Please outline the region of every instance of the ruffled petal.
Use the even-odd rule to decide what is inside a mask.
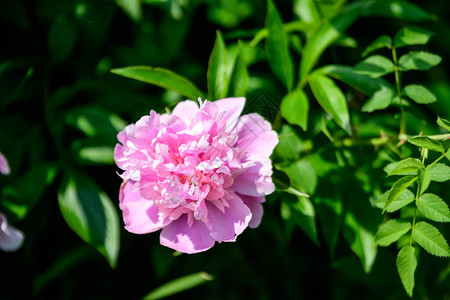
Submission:
[[[238,195],[243,201],[246,206],[250,209],[252,216],[251,221],[250,219],[249,226],[250,228],[254,228],[258,227],[261,221],[263,213],[263,209],[261,204],[265,201],[265,197],[255,197],[243,195]]]
[[[217,107],[220,115],[223,113],[221,121],[226,123],[226,129],[228,130],[232,129],[238,120],[240,115],[244,109],[245,103],[245,98],[241,97],[234,98],[227,98],[218,100],[213,102]]]
[[[224,212],[220,211],[216,206],[210,204],[208,207],[209,222],[206,224],[211,231],[211,235],[217,242],[228,241],[235,241],[237,236],[242,233],[249,223],[252,217],[251,211],[236,194],[230,194],[227,199],[228,205]]]
[[[199,108],[196,102],[189,100],[185,100],[187,101],[182,101],[177,104],[174,108],[172,112],[172,116],[176,116],[178,117],[187,123],[191,123],[189,122],[194,118],[196,114],[199,110]]]
[[[275,190],[275,186],[272,181],[271,174],[272,176],[272,169],[271,160],[267,157],[263,155],[259,154],[254,154],[249,156],[248,160],[252,161],[256,164],[249,168],[241,174],[234,180],[233,185],[229,188],[240,194],[257,197],[266,195],[270,194]]]
[[[183,215],[162,230],[160,236],[160,244],[184,253],[195,253],[205,251],[213,247],[215,242],[205,224],[200,221],[194,221],[191,227],[187,222],[187,216]]]
[[[152,200],[149,200],[142,197],[139,190],[134,191],[132,188],[134,183],[133,181],[127,181],[122,184],[119,195],[120,207],[123,212],[123,217],[125,224],[125,229],[133,233],[140,234],[148,233],[156,231],[169,224],[172,221],[168,219],[159,220],[159,210]]]
[[[10,170],[8,162],[4,155],[0,152],[0,174],[7,175],[10,173]]]
[[[268,157],[272,154],[273,150],[278,142],[278,137],[276,132],[271,129],[270,123],[266,121],[259,115],[254,113],[241,116],[235,129],[238,136],[236,144],[241,150],[244,150],[248,153],[261,153]]]
[[[24,241],[24,236],[23,232],[8,224],[7,217],[0,213],[0,249],[6,252],[10,252],[18,250],[22,245]]]

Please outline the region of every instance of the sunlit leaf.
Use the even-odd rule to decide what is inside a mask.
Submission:
[[[224,40],[222,35],[220,31],[217,31],[215,43],[209,59],[208,69],[207,74],[208,88],[209,100],[216,100],[224,98],[227,94],[229,84],[228,63],[227,52]]]
[[[367,47],[362,54],[363,58],[364,57],[376,50],[384,48],[389,48],[389,50],[392,46],[392,40],[389,36],[385,35],[381,36],[374,41],[368,46]]]
[[[374,78],[377,78],[393,72],[394,70],[394,65],[391,60],[383,56],[379,55],[374,55],[367,58],[355,66],[355,71],[358,73],[367,75]]]
[[[133,21],[138,22],[141,20],[142,16],[142,11],[141,4],[140,0],[115,0],[116,2],[122,9]]]
[[[301,89],[296,89],[286,95],[282,100],[280,109],[283,117],[291,124],[300,126],[303,130],[307,130],[308,121],[309,105],[309,101],[306,95]]]
[[[317,23],[320,19],[320,17],[316,7],[315,1],[313,0],[294,0],[293,9],[294,13],[303,21],[309,23]]]
[[[363,106],[362,109],[363,112],[372,112],[376,110],[381,110],[387,108],[391,103],[395,96],[395,91],[391,88],[386,86],[382,86],[382,88],[374,93],[372,97],[371,96]]]
[[[294,185],[309,194],[313,194],[316,188],[317,184],[317,175],[313,167],[308,161],[304,160],[300,160],[283,169],[289,177]]]
[[[450,180],[450,167],[444,164],[440,163],[435,163],[431,168],[431,180],[433,181],[440,182],[444,182]]]
[[[429,40],[433,33],[427,30],[417,27],[410,26],[402,28],[395,36],[394,41],[395,47],[398,48],[409,45],[416,45],[427,44]]]
[[[395,242],[402,236],[408,232],[411,228],[411,222],[401,222],[397,220],[389,220],[389,221],[380,226],[379,230],[376,234],[376,243],[381,246],[388,246],[394,242]]]
[[[430,193],[427,193],[420,196],[417,201],[417,206],[420,211],[423,215],[431,220],[439,222],[450,222],[450,211],[446,203],[438,196]]]
[[[450,121],[447,120],[442,118],[438,117],[437,124],[442,127],[448,131],[450,131]]]
[[[438,65],[442,61],[441,57],[435,54],[430,53],[423,51],[412,51],[402,56],[401,56],[398,62],[400,68],[405,71],[412,70],[428,70],[432,67]]]
[[[392,17],[406,20],[415,21],[420,21],[431,20],[435,18],[432,14],[428,13],[418,6],[412,3],[406,1],[398,0],[378,0],[374,1],[368,1],[364,11],[362,15],[375,16],[381,16]]]
[[[387,207],[386,211],[390,213],[394,212],[407,205],[415,200],[415,196],[414,195],[410,190],[406,189],[398,196],[398,198]],[[376,207],[383,209],[385,206],[386,201],[389,193],[389,191],[388,191],[378,197],[375,203]]]
[[[247,87],[248,79],[248,73],[244,53],[243,47],[239,42],[239,49],[231,79],[230,86],[232,96],[237,97],[241,97],[245,96]]]
[[[184,291],[195,287],[205,283],[214,279],[210,274],[203,272],[199,272],[176,279],[169,282],[155,289],[144,297],[143,300],[152,300],[161,299]]]
[[[422,136],[418,136],[407,139],[409,140],[407,141],[419,147],[423,147],[428,149],[431,150],[443,153],[444,152],[444,148],[441,142],[436,140],[434,140],[428,137]]]
[[[419,169],[418,174],[419,196],[420,195],[422,195],[427,189],[428,188],[431,181],[431,171],[429,167],[428,167],[426,168]]]
[[[416,180],[417,180],[417,177],[411,176],[405,176],[396,181],[393,185],[389,191],[385,204],[383,211],[386,211],[389,207],[400,195],[405,190]]]
[[[86,242],[98,250],[107,260],[112,268],[116,267],[120,244],[120,240],[119,219],[115,208],[107,194],[100,190],[84,176],[72,174],[63,181],[58,194],[58,201],[61,212],[66,222],[72,230]]]
[[[332,80],[325,76],[317,74],[315,74],[309,78],[309,82],[314,95],[317,100],[324,110],[335,120],[338,125],[349,133],[350,133],[350,125],[349,114],[346,99],[344,95],[340,89]]]
[[[450,257],[450,249],[445,239],[442,235],[437,228],[426,222],[422,222],[415,223],[412,233],[414,240],[428,252],[433,255],[443,257]]]
[[[192,100],[197,100],[198,96],[204,98],[203,93],[196,88],[195,85],[188,80],[166,69],[160,68],[154,68],[146,66],[133,66],[129,67],[114,69],[111,70],[112,73],[125,77],[135,79],[144,82],[159,86],[160,87],[172,90]]]
[[[428,89],[421,85],[406,85],[404,89],[407,96],[416,102],[422,104],[428,104],[437,101],[437,99],[435,95],[430,91]]]
[[[402,248],[399,253],[397,257],[396,263],[398,272],[404,288],[409,296],[412,297],[413,293],[413,289],[415,284],[414,275],[415,270],[417,266],[417,260],[415,255],[415,251],[414,247],[408,245]]]

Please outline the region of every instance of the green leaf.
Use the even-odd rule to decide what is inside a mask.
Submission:
[[[203,93],[196,88],[195,85],[186,79],[168,70],[161,68],[154,68],[146,66],[131,66],[133,67],[128,67],[116,69],[112,69],[111,72],[118,75],[125,77],[135,79],[144,82],[159,86],[163,88],[172,90],[192,100],[197,100],[198,97],[204,98]]]
[[[364,3],[353,3],[349,8],[330,20],[322,23],[313,30],[306,40],[304,49],[303,50],[299,76],[302,81],[306,79],[306,76],[312,69],[325,49],[340,37],[343,31],[355,21],[361,12],[365,5]]]
[[[315,97],[324,110],[335,120],[338,125],[349,133],[351,132],[350,125],[349,114],[346,99],[344,95],[338,86],[329,78],[325,76],[317,74],[314,74],[314,76],[310,76],[309,79],[310,86]]]
[[[316,223],[316,214],[314,206],[309,198],[305,197],[297,197],[299,200],[293,203],[288,203],[291,212],[291,216],[293,220],[311,239],[316,245],[320,245],[318,238],[318,235]]]
[[[68,58],[73,49],[76,44],[77,38],[77,29],[76,25],[67,18],[61,14],[53,23],[48,32],[47,40],[47,44],[49,49],[51,53],[51,58],[56,62],[61,62]]]
[[[276,189],[281,190],[285,190],[289,188],[291,184],[291,181],[286,173],[282,171],[275,168],[273,170],[272,179],[275,185]]]
[[[376,243],[381,246],[388,246],[394,242],[395,242],[402,236],[408,232],[411,228],[411,222],[402,222],[395,220],[391,220],[380,226],[380,227],[376,235]]]
[[[405,71],[412,70],[428,70],[432,67],[438,65],[442,61],[441,57],[435,54],[430,53],[423,51],[412,51],[402,56],[401,56],[398,62],[400,68]]]
[[[213,280],[213,278],[210,274],[203,272],[199,272],[176,279],[169,282],[155,289],[144,297],[143,300],[154,300],[164,298],[184,291],[195,287],[205,283],[209,281]]]
[[[320,227],[326,242],[330,251],[330,256],[333,258],[335,250],[339,240],[339,236],[341,231],[340,225],[342,222],[343,208],[343,204],[342,200],[337,197],[332,198],[328,198],[314,197],[314,203],[316,204],[318,219],[320,223]]]
[[[114,164],[114,147],[100,140],[94,139],[88,138],[90,139],[79,139],[74,141],[72,145],[73,152],[76,154],[81,163],[94,164]]]
[[[447,120],[442,118],[438,117],[437,124],[442,127],[448,131],[450,131],[450,121]]]
[[[406,189],[398,196],[398,198],[393,202],[392,202],[386,210],[387,212],[391,213],[398,210],[403,207],[407,205],[415,200],[415,196],[414,195],[410,190]],[[389,191],[388,191],[378,197],[374,205],[382,210],[385,206],[386,201],[389,193]]]
[[[374,1],[369,1],[362,15],[369,16],[384,16],[413,21],[420,21],[433,20],[435,17],[431,14],[425,11],[418,6],[409,2],[400,0],[378,0]]]
[[[413,293],[413,289],[415,284],[414,275],[415,270],[417,266],[417,260],[415,254],[415,250],[413,246],[407,245],[401,249],[397,257],[396,263],[398,272],[404,288],[408,295],[412,297]]]
[[[384,207],[383,212],[387,210],[388,207],[399,197],[402,192],[406,189],[416,180],[417,180],[417,177],[411,176],[405,176],[396,181],[393,185],[389,191],[386,202]]]
[[[231,94],[234,97],[244,97],[246,93],[248,78],[249,78],[246,64],[245,59],[243,47],[239,41],[239,47],[238,54],[232,75],[230,85],[231,90]]]
[[[300,160],[283,169],[289,177],[294,186],[299,188],[309,194],[313,194],[316,188],[317,184],[317,175],[313,167],[308,161],[304,160]]]
[[[115,0],[119,7],[123,8],[122,9],[133,21],[138,22],[142,19],[142,11],[141,2],[138,0]]]
[[[292,160],[298,160],[303,149],[303,145],[302,141],[298,136],[291,126],[284,124],[282,126],[278,136],[279,138],[279,142],[275,149],[276,153],[285,159]]]
[[[267,0],[267,6],[266,27],[268,30],[268,36],[266,40],[266,49],[270,66],[277,77],[284,83],[288,90],[291,90],[294,82],[293,71],[293,63],[289,51],[287,35],[283,28],[283,24],[280,16],[272,0]]]
[[[421,85],[408,85],[406,86],[405,86],[404,90],[407,96],[416,102],[420,104],[427,104],[435,102],[437,99],[435,95],[430,91],[428,89]]]
[[[372,112],[376,110],[381,110],[387,108],[391,103],[395,96],[395,94],[394,90],[390,87],[383,86],[380,90],[376,91],[371,98],[370,97],[364,105],[363,104],[362,111],[365,112]]]
[[[417,201],[417,206],[420,212],[426,217],[434,221],[441,222],[450,222],[450,211],[447,205],[441,198],[434,194],[427,193],[420,196]]]
[[[419,194],[420,195],[422,195],[427,189],[428,188],[431,181],[431,171],[429,167],[425,168],[423,168],[419,170],[418,174]]]
[[[407,139],[409,140],[407,141],[419,147],[427,148],[427,149],[443,153],[444,152],[444,148],[441,142],[424,136],[418,136]]]
[[[207,75],[209,98],[210,101],[221,99],[226,97],[228,90],[229,83],[228,64],[227,53],[225,43],[222,36],[221,32],[217,30],[215,43],[209,59]]]
[[[387,48],[391,49],[392,45],[392,40],[389,36],[385,35],[379,37],[368,46],[367,47],[364,51],[362,55],[364,57],[371,53],[372,52],[382,48]]]
[[[58,201],[61,212],[66,222],[72,230],[86,242],[98,250],[107,260],[112,268],[116,267],[120,244],[120,240],[119,219],[115,208],[107,194],[100,190],[90,181],[85,176],[70,174],[62,184],[58,193]]]
[[[379,55],[374,55],[367,58],[359,63],[355,67],[355,72],[362,74],[367,75],[373,78],[377,78],[393,72],[394,70],[394,65],[391,60],[383,56]]]
[[[362,265],[365,272],[369,273],[372,268],[374,262],[376,257],[377,251],[377,246],[375,242],[375,235],[371,232],[365,228],[360,223],[356,218],[351,212],[347,211],[345,216],[344,223],[345,224],[344,231],[344,237],[352,250],[360,259]]]
[[[433,181],[440,182],[444,182],[450,180],[450,167],[444,164],[440,163],[435,163],[431,168],[431,180]]]
[[[407,158],[397,163],[393,170],[392,170],[386,175],[389,176],[403,174],[404,172],[415,171],[424,168],[423,164],[420,160],[412,158]]]
[[[305,132],[307,129],[308,121],[309,105],[309,101],[305,93],[301,90],[297,88],[285,96],[282,100],[280,109],[283,117],[291,124],[297,125],[301,127]]]
[[[317,10],[316,5],[314,0],[294,0],[293,9],[294,13],[303,21],[309,23],[318,23],[320,20],[320,16]]]
[[[433,255],[443,257],[450,257],[450,250],[448,245],[445,239],[439,231],[439,230],[430,224],[422,221],[415,224],[412,233],[414,240],[428,252]]]
[[[409,45],[418,45],[427,44],[429,40],[433,33],[427,30],[417,27],[410,26],[402,28],[395,36],[394,39],[394,44],[396,48],[403,47]]]

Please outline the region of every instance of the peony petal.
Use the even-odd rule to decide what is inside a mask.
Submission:
[[[183,253],[195,253],[205,251],[213,247],[215,242],[205,224],[199,221],[194,221],[192,226],[187,225],[187,216],[183,215],[162,230],[160,237],[160,243],[163,245]]]
[[[22,245],[24,240],[24,236],[23,232],[8,224],[7,218],[0,212],[0,249],[6,252],[10,252],[18,250]]]
[[[10,170],[8,162],[5,156],[0,152],[0,174],[7,175],[10,173]]]
[[[235,241],[237,236],[242,233],[249,223],[252,217],[251,211],[236,194],[230,194],[227,199],[229,207],[226,208],[224,212],[220,211],[216,206],[210,204],[208,207],[209,223],[206,224],[211,231],[211,235],[217,242],[228,241]]]
[[[271,160],[263,155],[259,154],[252,154],[248,159],[255,162],[255,165],[249,168],[241,174],[234,180],[233,185],[229,188],[236,192],[245,195],[257,197],[267,195],[272,193],[275,189],[271,176],[272,174],[272,169]]]
[[[219,100],[212,102],[217,106],[220,116],[224,112],[226,113],[222,117],[221,121],[226,122],[226,127],[227,131],[233,128],[238,120],[240,115],[244,108],[246,99],[242,97],[237,97],[235,98],[227,98]]]
[[[123,217],[125,224],[125,229],[133,233],[140,234],[148,233],[156,231],[167,225],[172,221],[168,219],[159,220],[159,210],[152,200],[148,200],[142,197],[139,190],[134,191],[133,188],[134,181],[127,181],[122,184],[119,195],[120,207],[123,212]]]
[[[244,203],[250,210],[252,215],[252,219],[250,220],[249,225],[250,228],[254,228],[258,227],[261,221],[263,213],[263,209],[261,204],[265,201],[265,197],[255,197],[244,195],[239,195],[241,194],[237,195],[242,199]]]
[[[273,150],[278,142],[278,137],[276,132],[271,129],[270,123],[266,121],[259,115],[254,113],[241,116],[235,129],[238,136],[238,140],[235,146],[238,146],[242,150],[244,150],[248,153],[261,153],[268,157],[272,154]]]
[[[174,108],[172,112],[172,116],[176,116],[178,117],[187,123],[190,123],[191,121],[199,110],[199,108],[196,102],[189,100],[185,100],[187,101],[182,101],[177,104]]]

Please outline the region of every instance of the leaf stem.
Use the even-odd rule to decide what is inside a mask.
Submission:
[[[405,133],[406,132],[405,127],[406,129],[405,113],[403,103],[403,98],[401,90],[401,85],[400,74],[398,64],[396,49],[394,45],[392,47],[392,54],[394,65],[394,71],[396,86],[397,92],[397,96],[400,100],[401,116],[400,127],[400,131],[399,136]]]

